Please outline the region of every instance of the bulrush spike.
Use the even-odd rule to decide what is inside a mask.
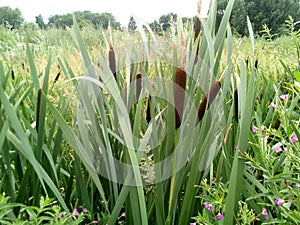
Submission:
[[[208,94],[206,94],[199,107],[198,112],[198,119],[197,124],[203,119],[206,109],[206,105],[208,109],[216,97],[219,92],[221,87],[221,83],[220,80],[218,80],[214,82],[210,89]]]
[[[63,70],[60,69],[54,80],[54,82],[55,84],[58,80],[61,74],[61,71]]]
[[[36,131],[38,132],[39,123],[40,111],[41,103],[41,99],[42,89],[39,89],[38,92],[37,104],[36,115]]]
[[[176,129],[180,127],[181,123],[181,119],[183,115],[184,105],[185,94],[186,82],[186,73],[184,69],[185,65],[185,42],[183,32],[181,28],[181,34],[180,32],[181,37],[180,56],[179,61],[179,65],[176,72],[175,76],[174,93],[175,114]]]
[[[12,68],[11,73],[12,80],[15,80],[14,70]]]
[[[150,95],[147,102],[146,117],[146,121],[149,123],[151,120],[151,107],[150,109],[151,101],[151,97]]]
[[[234,111],[235,119],[238,124],[239,121],[239,116],[238,101],[238,88],[240,80],[239,76],[236,73],[235,75],[236,87],[234,91]]]
[[[109,65],[112,72],[116,80],[116,66],[115,53],[113,47],[112,38],[112,34],[110,24],[109,24],[108,28],[109,44]]]
[[[194,26],[194,30],[195,34],[194,35],[194,41],[195,43],[200,33],[201,29],[201,25],[200,18],[199,20],[201,10],[202,0],[199,0],[198,5],[198,14],[197,12],[196,20]],[[198,42],[197,44],[196,55],[194,64],[196,64],[198,60],[199,49],[200,43]]]
[[[139,67],[138,65],[138,72],[136,76],[136,101],[140,100],[139,99],[142,87],[142,78]]]
[[[237,88],[235,88],[234,93],[234,109],[235,119],[237,123],[239,122],[239,118],[238,107],[238,92]]]

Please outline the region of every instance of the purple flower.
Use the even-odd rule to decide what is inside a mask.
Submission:
[[[290,138],[290,143],[293,143],[298,141],[298,138],[296,134],[294,133],[292,136],[291,140]]]
[[[262,209],[262,213],[267,221],[269,218],[268,212],[266,208],[264,208]]]
[[[87,213],[88,212],[87,208],[84,208],[83,211],[83,213]]]
[[[224,220],[224,214],[223,216],[220,212],[216,215],[216,219],[219,220]]]
[[[78,217],[79,215],[79,213],[76,207],[73,212],[74,216]]]
[[[275,107],[275,103],[272,101],[269,106],[270,107]]]
[[[237,151],[238,150],[238,146],[235,146],[234,149],[234,151]]]
[[[57,217],[58,222],[61,218],[62,218],[59,214]]]
[[[279,206],[277,207],[282,207],[284,201],[280,198],[278,197],[275,198],[276,204]]]
[[[278,143],[273,146],[272,147],[273,150],[277,153],[283,150],[282,149],[281,147],[282,145],[280,142]]]
[[[196,223],[190,223],[190,225],[196,225]]]
[[[207,203],[205,203],[204,206],[209,212],[212,212],[212,205]]]
[[[284,95],[280,95],[280,98],[286,101],[287,101],[289,96],[287,95],[289,94],[282,94]]]
[[[300,191],[300,184],[298,184],[296,185],[299,191]]]
[[[90,223],[94,224],[98,224],[98,221],[93,221]]]
[[[253,125],[252,128],[252,132],[255,133],[259,130],[258,129],[257,127]]]
[[[121,214],[122,215],[120,216],[125,218],[126,216],[126,212],[124,212]]]
[[[284,180],[285,185],[288,185],[288,181],[289,180],[285,179]]]

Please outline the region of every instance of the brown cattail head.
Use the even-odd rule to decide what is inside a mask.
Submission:
[[[274,123],[272,128],[276,130],[279,128],[281,122],[280,121],[279,117],[277,117]]]
[[[198,109],[198,119],[197,124],[203,119],[206,109],[207,106],[207,110],[208,109],[216,97],[218,93],[220,90],[221,86],[221,82],[218,80],[219,81],[215,81],[211,87],[208,94],[206,94],[204,98],[200,104],[200,105]]]
[[[146,115],[146,121],[149,123],[151,120],[151,107],[150,109],[151,101],[151,96],[149,96],[147,104]]]
[[[36,114],[36,130],[38,133],[39,121],[40,115],[41,99],[42,90],[40,88],[38,91],[37,105]]]
[[[175,113],[175,115],[176,129],[180,127],[181,123],[181,119],[183,114],[184,106],[185,93],[186,83],[186,72],[183,70],[179,68],[178,68],[175,75],[174,94]]]
[[[54,80],[54,82],[55,84],[58,80],[61,74],[61,69],[60,69]]]
[[[234,105],[235,119],[238,124],[239,119],[238,106],[238,92],[237,88],[235,88],[234,93]]]
[[[140,100],[139,99],[142,87],[142,77],[140,73],[139,72],[136,76],[136,101]]]
[[[14,70],[12,68],[11,72],[11,76],[14,81],[15,79]]]
[[[115,54],[112,41],[112,34],[110,24],[109,24],[108,28],[109,44],[109,63],[110,69],[112,72],[116,80],[116,63]]]

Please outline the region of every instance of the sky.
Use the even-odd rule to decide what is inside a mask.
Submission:
[[[8,6],[12,8],[19,8],[26,22],[35,22],[35,16],[41,14],[43,17],[45,22],[47,23],[47,19],[52,15],[61,15],[77,11],[81,11],[88,10],[94,13],[100,13],[105,12],[112,13],[115,17],[123,26],[127,26],[130,16],[133,15],[137,16],[147,22],[151,22],[163,15],[172,12],[179,14],[182,17],[186,16],[191,17],[195,16],[197,13],[197,6],[198,0],[125,0],[75,0],[71,1],[67,0],[15,0],[0,0],[0,7],[4,6]]]

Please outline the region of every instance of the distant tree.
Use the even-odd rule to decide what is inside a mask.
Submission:
[[[4,25],[4,26],[8,25],[11,26],[12,29],[18,28],[24,21],[24,19],[21,12],[18,8],[14,9],[11,8],[7,6],[3,6],[5,7],[0,7],[0,23]]]
[[[40,14],[34,18],[37,19],[35,21],[38,26],[42,29],[45,29],[46,27],[46,23],[45,25],[44,20],[41,14]]]
[[[151,23],[149,25],[153,32],[160,35],[162,34],[162,27],[160,23],[156,20]]]
[[[136,28],[137,28],[135,19],[134,19],[132,15],[129,20],[128,27],[128,31],[132,32],[136,30]]]
[[[112,28],[115,29],[120,29],[121,25],[120,24],[111,13],[93,13],[89,11],[87,11],[81,12],[79,11],[74,13],[75,17],[80,28],[81,27],[88,25],[92,25],[96,28],[101,27],[106,30],[108,27],[109,21],[110,23]],[[49,19],[48,26],[54,26],[58,28],[64,28],[69,27],[73,25],[73,14],[67,14],[65,15],[55,15],[50,17]]]
[[[171,23],[176,21],[177,19],[177,15],[173,13],[170,13],[166,15],[162,15],[159,19],[159,23],[162,24],[162,29],[165,31],[171,27]]]
[[[234,31],[238,33],[243,36],[248,34],[246,20],[247,14],[251,20],[254,32],[259,34],[259,32],[263,29],[263,25],[266,24],[273,34],[280,34],[284,26],[285,20],[291,15],[297,22],[300,18],[300,5],[298,0],[236,0],[234,5],[230,19],[230,23]],[[218,0],[217,28],[222,18],[223,14],[229,0]]]

